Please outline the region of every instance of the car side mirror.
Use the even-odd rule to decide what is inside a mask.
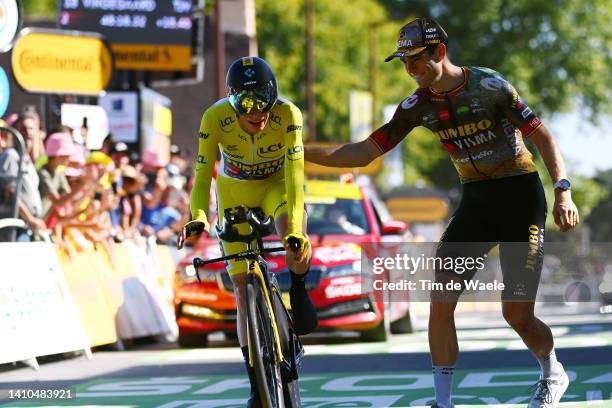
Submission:
[[[381,235],[400,235],[407,231],[409,225],[405,222],[396,220],[392,220],[382,223]]]

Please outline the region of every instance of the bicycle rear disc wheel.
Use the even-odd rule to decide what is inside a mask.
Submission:
[[[252,354],[253,365],[261,402],[264,408],[285,408],[280,367],[276,358],[277,351],[272,323],[272,317],[260,282],[256,275],[248,274],[247,279],[247,301],[249,348]]]

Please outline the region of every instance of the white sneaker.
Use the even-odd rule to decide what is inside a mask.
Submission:
[[[569,379],[564,369],[562,375],[559,379],[551,380],[553,379],[541,379],[534,385],[535,389],[534,395],[530,401],[528,408],[558,408],[560,400],[567,389],[569,384]]]

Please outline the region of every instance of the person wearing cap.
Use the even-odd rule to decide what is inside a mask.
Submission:
[[[181,154],[181,150],[179,146],[175,144],[172,144],[170,147],[170,153],[171,157],[179,155],[178,156],[182,155]]]
[[[128,147],[124,142],[119,142],[110,150],[110,155],[114,163],[116,168],[119,169],[123,168],[123,166],[129,165],[129,160],[130,162],[129,155],[130,155]]]
[[[61,207],[75,200],[80,191],[89,181],[85,178],[81,179],[74,189],[70,187],[65,172],[71,172],[67,166],[70,163],[71,157],[75,157],[77,149],[73,142],[71,135],[66,133],[53,133],[46,138],[45,143],[45,148],[48,159],[46,163],[38,172],[40,181],[39,190],[41,195],[43,212],[41,217],[46,220],[54,208],[57,210]]]
[[[170,148],[170,164],[177,166],[181,174],[187,175],[188,162],[183,156],[181,148],[177,145],[173,144]]]
[[[244,57],[236,60],[229,67],[226,79],[227,98],[219,100],[205,111],[200,124],[198,150],[195,167],[195,179],[190,198],[192,221],[186,224],[176,244],[180,249],[184,242],[195,242],[201,234],[209,231],[208,214],[210,199],[210,189],[217,155],[220,150],[221,162],[216,180],[218,209],[217,225],[223,225],[226,210],[239,206],[258,207],[275,219],[276,230],[287,248],[286,259],[292,282],[290,296],[295,332],[300,335],[313,331],[317,325],[316,312],[305,288],[305,277],[310,265],[310,242],[306,233],[306,219],[304,203],[304,168],[302,136],[302,113],[292,102],[278,97],[277,79],[267,62],[257,57]],[[246,324],[246,283],[247,261],[233,260],[228,263],[228,272],[234,284],[237,307],[237,332],[251,386],[251,393],[247,407],[261,407],[261,398],[249,360]],[[246,243],[221,241],[224,254],[231,255],[247,250]],[[244,223],[237,226],[241,235],[249,232],[249,225]],[[297,242],[297,251],[289,248],[288,241]]]
[[[151,227],[146,229],[149,233],[144,235],[150,235],[151,228],[155,229],[155,227],[159,220],[160,213],[163,207],[162,201],[167,185],[167,180],[168,174],[166,169],[167,161],[159,151],[153,150],[146,150],[143,154],[142,162],[143,166],[143,171],[147,179],[147,182],[142,194],[142,200],[143,204],[141,220],[142,225]]]
[[[427,127],[450,155],[463,187],[462,200],[443,235],[437,251],[437,257],[481,256],[499,243],[505,289],[502,293],[503,316],[539,361],[542,371],[528,408],[556,408],[570,381],[561,363],[557,362],[550,327],[534,316],[534,305],[542,267],[544,230],[547,209],[544,191],[531,154],[525,145],[524,138],[530,138],[542,157],[554,184],[553,219],[562,233],[574,228],[579,222],[578,210],[572,200],[564,161],[551,134],[510,83],[500,73],[487,68],[454,65],[448,57],[449,39],[443,28],[434,19],[418,18],[401,27],[396,50],[385,61],[399,59],[409,75],[418,85],[418,89],[400,103],[390,121],[374,131],[367,140],[334,148],[306,148],[306,160],[322,165],[340,167],[358,167],[366,165],[398,144],[417,126]],[[432,292],[429,334],[437,407],[451,408],[452,375],[458,352],[457,338],[454,323],[454,310],[462,290],[452,292]],[[435,277],[437,282],[459,282],[461,287],[474,276],[476,269],[461,274],[437,269]],[[463,242],[476,242],[482,245],[459,245]]]
[[[51,227],[56,223],[62,223],[79,216],[86,208],[89,203],[89,199],[97,185],[97,178],[84,171],[85,160],[83,150],[73,143],[73,148],[65,166],[56,164],[57,161],[63,161],[61,157],[49,156],[39,171],[39,175],[41,179],[41,195],[47,194],[43,189],[51,192],[49,199],[53,201],[51,211],[46,218],[47,225]],[[56,136],[52,134],[46,139],[47,151],[56,154]],[[56,180],[59,178],[66,178],[66,185]],[[43,188],[43,180],[47,180],[47,186]],[[59,189],[65,193],[58,197],[60,193]],[[67,138],[63,143],[68,143]]]

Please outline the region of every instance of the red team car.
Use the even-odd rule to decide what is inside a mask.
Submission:
[[[407,299],[392,299],[384,292],[367,290],[368,285],[362,285],[361,267],[361,243],[380,242],[383,235],[401,235],[407,228],[405,223],[394,221],[383,222],[385,210],[380,202],[357,185],[331,181],[309,180],[306,185],[305,199],[308,215],[308,233],[313,249],[313,257],[306,285],[318,313],[319,331],[345,330],[358,332],[364,341],[384,341],[389,332],[410,332],[411,328]],[[196,255],[207,260],[221,255],[216,237],[207,237],[201,239],[191,252],[177,267],[174,299],[176,318],[179,329],[179,344],[184,347],[205,346],[210,332],[222,331],[230,338],[236,338],[236,308],[232,282],[223,263],[213,264],[199,270],[201,284],[197,279],[191,261]],[[282,290],[288,292],[290,285],[290,277],[285,264],[284,253],[267,258]],[[268,237],[266,244],[279,246],[278,237]]]

